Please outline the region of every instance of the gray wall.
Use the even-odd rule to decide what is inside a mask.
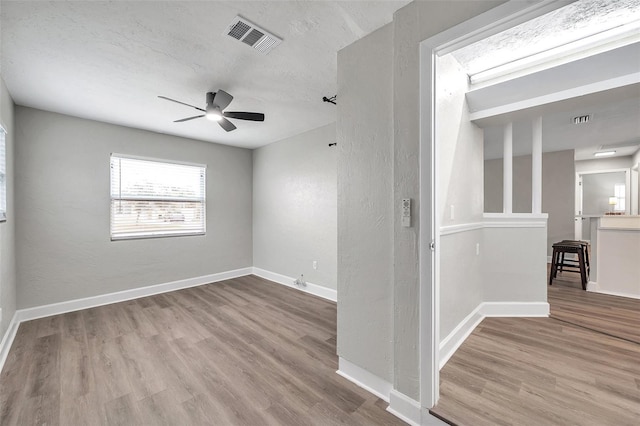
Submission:
[[[340,100],[337,105],[338,177],[338,285],[337,354],[387,381],[392,381],[393,243],[393,164],[392,91],[392,26],[387,25],[339,52],[337,81]]]
[[[15,147],[14,104],[1,77],[0,78],[0,122],[7,132],[5,141],[6,145],[7,209],[7,221],[0,223],[0,308],[2,312],[0,320],[0,340],[2,339],[16,310],[16,274],[15,251],[15,228],[16,220],[14,196],[14,157]]]
[[[621,157],[605,158],[590,160],[575,161],[575,169],[576,173],[607,170],[628,168],[632,167],[632,156],[625,156]]]
[[[548,231],[547,240],[547,247],[548,257],[552,252],[552,243],[563,240],[574,238],[575,180],[574,150],[568,150],[544,153],[542,161],[542,211],[549,214],[547,226]],[[531,155],[513,157],[513,211],[519,213],[531,213]],[[494,159],[484,161],[485,178],[484,183],[484,192],[485,212],[503,212],[503,159]]]
[[[468,89],[468,78],[466,72],[450,54],[437,59],[436,70],[437,109],[436,126],[438,133],[436,150],[437,154],[436,167],[441,226],[481,222],[483,218],[483,131],[469,121],[469,112],[465,95]],[[468,231],[440,236],[440,338],[443,339],[483,301],[483,278],[481,257],[476,252],[476,244],[484,245],[482,228]],[[455,216],[451,217],[451,206]]]
[[[17,244],[18,307],[25,308],[92,296],[252,266],[252,151],[128,128],[21,107],[16,107],[16,190]],[[110,241],[109,155],[113,152],[165,159],[207,164],[207,235],[203,236]]]
[[[395,12],[393,23],[338,52],[338,111],[337,134],[339,143],[338,178],[338,324],[339,355],[385,379],[391,375],[395,389],[411,398],[419,399],[419,223],[417,219],[420,213],[419,124],[419,43],[428,38],[502,3],[502,1],[416,1]],[[400,201],[403,197],[413,199],[413,227],[404,229],[400,223]],[[359,338],[357,345],[347,340]]]
[[[336,141],[335,123],[253,150],[253,266],[291,277],[296,277],[303,273],[307,282],[326,287],[336,289],[337,273],[337,147],[327,146]],[[319,269],[314,270],[311,263],[315,260]]]

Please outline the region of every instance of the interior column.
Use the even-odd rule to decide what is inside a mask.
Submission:
[[[542,117],[538,117],[533,120],[533,129],[532,136],[533,134],[532,151],[532,213],[542,213],[541,203],[542,197]]]
[[[504,128],[504,132],[503,141],[504,145],[503,150],[503,213],[512,213],[513,205],[513,173],[512,142],[513,128],[512,123],[507,123]]]

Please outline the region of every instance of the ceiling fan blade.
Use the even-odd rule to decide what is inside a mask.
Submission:
[[[163,96],[158,96],[158,98],[159,98],[173,102],[187,106],[191,107],[204,112],[205,110],[203,109],[189,104],[179,101]]]
[[[255,121],[264,121],[265,117],[264,113],[248,112],[224,112],[223,115],[225,117],[244,120]]]
[[[222,90],[218,90],[215,94],[213,101],[213,104],[223,110],[230,104],[233,99],[233,96],[226,92]]]
[[[224,118],[222,118],[218,123],[224,130],[228,132],[232,131],[236,129],[236,127],[233,123],[228,120]]]
[[[199,116],[194,116],[181,119],[173,121],[176,122],[183,122],[199,118],[205,117],[205,115],[197,115]]]

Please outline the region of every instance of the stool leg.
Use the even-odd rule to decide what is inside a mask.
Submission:
[[[559,268],[558,268],[561,273],[563,272],[563,268],[565,260],[565,255],[564,251],[559,254],[560,261],[559,264]]]
[[[551,287],[554,276],[556,265],[556,261],[557,251],[554,247],[552,254],[552,259],[549,277],[549,284]]]
[[[590,270],[589,251],[589,246],[585,244],[584,249],[585,260],[587,269],[587,273],[590,274]]]
[[[587,277],[584,254],[582,249],[578,251],[578,254],[580,271],[582,286],[583,290],[586,290],[587,278]]]

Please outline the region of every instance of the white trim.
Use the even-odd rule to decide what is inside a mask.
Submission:
[[[544,0],[536,4],[515,0],[511,0],[419,42],[419,86],[420,108],[419,112],[420,180],[420,199],[423,207],[420,211],[420,222],[419,249],[419,290],[419,361],[420,403],[425,408],[430,408],[437,402],[439,394],[439,323],[440,319],[439,288],[439,245],[440,241],[436,175],[436,140],[435,117],[436,113],[435,100],[435,55],[458,49],[478,40],[489,36],[563,6],[563,2]],[[429,245],[435,241],[436,251],[430,251]]]
[[[286,286],[335,302],[337,301],[337,290],[314,284],[307,282],[306,286],[302,287],[294,285],[295,280],[297,279],[255,267],[252,268],[253,274],[254,275]]]
[[[476,222],[474,223],[469,223],[452,225],[442,226],[440,228],[440,236],[450,235],[452,234],[466,232],[485,228],[483,222]]]
[[[454,353],[484,318],[484,316],[481,312],[482,302],[464,319],[441,341],[439,346],[440,356],[440,362],[439,367],[441,370]]]
[[[590,281],[587,285],[587,291],[595,293],[608,295],[627,298],[640,299],[640,295],[636,294],[632,294],[602,290],[599,287],[597,282]]]
[[[496,116],[541,106],[595,93],[640,83],[640,74],[636,73],[626,75],[617,77],[556,92],[515,102],[481,110],[470,113],[470,121],[474,122]]]
[[[17,318],[17,311],[12,318],[10,323],[0,343],[0,373],[1,373],[13,342],[15,338],[19,326],[19,322]]]
[[[19,322],[86,309],[109,304],[116,303],[139,298],[186,288],[193,287],[252,274],[252,268],[248,267],[240,269],[191,278],[160,284],[143,287],[111,293],[79,299],[35,307],[23,309],[16,311],[16,318]]]
[[[171,164],[190,166],[198,167],[202,168],[207,169],[207,164],[187,162],[174,160],[169,160],[160,158],[141,156],[127,154],[123,154],[112,152],[109,157],[116,157],[126,159],[139,160],[153,162],[159,162]]]
[[[387,402],[389,402],[389,396],[392,389],[392,384],[381,378],[339,356],[339,368],[335,373],[352,382],[363,389],[373,394]]]
[[[552,263],[552,256],[547,256],[547,263],[550,264]]]
[[[440,352],[440,363],[439,368],[442,369],[448,361],[467,338],[481,322],[484,318],[491,317],[549,317],[549,304],[545,302],[482,302],[464,319],[459,323],[453,331],[440,342],[439,350]]]
[[[483,216],[485,228],[541,228],[547,226],[548,214],[544,213],[539,214],[521,213],[513,213],[509,214],[499,213],[484,213]]]
[[[400,419],[413,426],[420,426],[421,422],[421,408],[420,403],[394,389],[392,389],[389,395],[389,405],[386,410],[387,411]]]

